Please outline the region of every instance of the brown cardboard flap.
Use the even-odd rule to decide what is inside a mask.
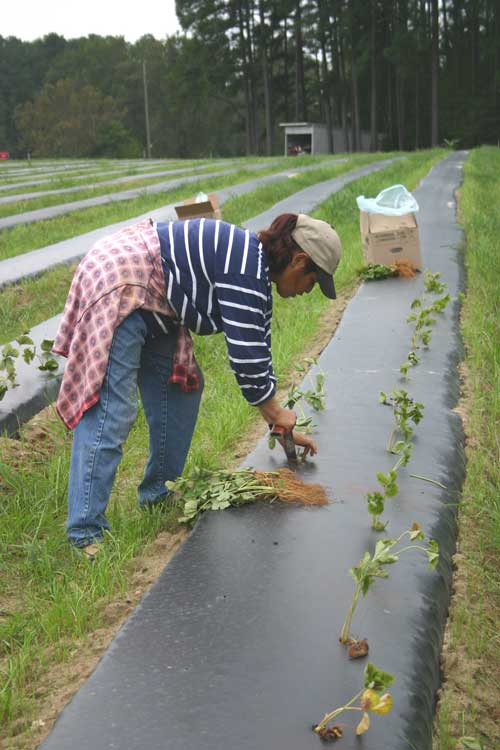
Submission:
[[[175,206],[175,210],[178,218],[183,220],[193,218],[213,218],[218,219],[222,218],[221,211],[219,205],[217,193],[211,193],[207,195],[209,201],[196,202],[196,197],[189,198],[183,201],[183,205]]]

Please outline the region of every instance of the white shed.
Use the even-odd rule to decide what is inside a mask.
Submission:
[[[327,125],[323,123],[295,122],[279,123],[284,128],[285,138],[285,146],[284,151],[285,155],[296,155],[301,153],[320,154],[324,154],[329,153],[328,144],[328,134]],[[345,152],[349,150],[349,144],[346,143],[345,134],[343,130],[339,128],[332,128],[333,142],[333,153]],[[361,131],[361,142],[360,147],[356,150],[369,151],[370,145],[370,134],[365,131]]]

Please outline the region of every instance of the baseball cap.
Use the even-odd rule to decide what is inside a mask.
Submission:
[[[336,295],[333,275],[339,263],[342,251],[341,241],[337,233],[327,222],[310,217],[304,214],[298,214],[296,226],[291,234],[297,244],[312,260],[318,268],[317,277],[318,284],[324,295],[331,299],[335,299]]]

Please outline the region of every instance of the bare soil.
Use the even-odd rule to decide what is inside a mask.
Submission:
[[[28,726],[22,720],[18,723],[16,736],[0,742],[0,750],[33,750],[49,733],[59,713],[95,668],[102,655],[121,626],[162,571],[188,533],[183,527],[175,533],[162,532],[141,556],[131,560],[131,582],[129,591],[124,598],[117,598],[105,605],[103,612],[103,626],[87,635],[84,639],[70,644],[72,660],[60,663],[49,653],[44,655],[50,665],[36,683],[38,717]],[[66,438],[59,428],[59,419],[52,405],[38,415],[23,428],[23,440],[0,438],[0,449],[3,461],[13,467],[26,458],[33,460],[33,451],[42,458],[55,450]],[[309,348],[302,353],[301,357],[315,357],[319,355],[333,336],[348,303],[357,290],[358,284],[353,284],[340,292],[336,300],[331,302],[320,318],[319,327]],[[259,421],[254,428],[248,430],[235,451],[225,457],[229,468],[235,468],[239,462],[267,432],[265,424]],[[8,601],[8,611],[15,611],[16,601]],[[278,398],[286,394],[286,386],[278,390]]]

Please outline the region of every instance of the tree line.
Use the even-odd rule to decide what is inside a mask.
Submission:
[[[146,35],[132,45],[120,37],[94,35],[69,41],[54,33],[32,42],[0,36],[0,147],[21,158],[28,150],[35,156],[141,156],[146,153],[144,87],[148,92],[151,154],[155,157],[188,157],[282,153],[283,139],[280,122],[312,121],[343,129],[350,150],[358,149],[361,130],[370,131],[372,148],[416,149],[448,142],[465,148],[500,139],[500,0],[231,0],[176,0],[176,10],[183,32],[160,40]]]

